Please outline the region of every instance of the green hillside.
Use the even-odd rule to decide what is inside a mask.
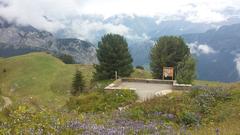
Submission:
[[[0,83],[1,81],[0,87],[3,95],[9,97],[16,103],[23,103],[27,102],[36,105],[42,105],[50,107],[59,107],[63,105],[70,96],[69,90],[71,89],[71,84],[73,76],[77,68],[83,72],[84,76],[87,81],[88,85],[92,75],[93,67],[89,65],[67,65],[58,59],[54,57],[49,54],[40,52],[42,53],[32,53],[25,55],[17,56],[4,59],[0,59]]]
[[[113,130],[119,131],[119,127],[123,126],[118,121],[127,122],[131,125],[135,126],[134,129],[139,129],[143,126],[148,127],[136,133],[151,133],[155,131],[162,131],[169,130],[174,133],[179,134],[215,134],[217,129],[223,134],[237,135],[240,131],[239,125],[240,113],[240,83],[227,83],[213,82],[198,80],[194,81],[194,89],[188,92],[180,91],[176,91],[168,95],[147,100],[144,102],[135,102],[137,97],[135,93],[127,90],[110,92],[102,92],[103,88],[113,80],[105,80],[93,83],[90,83],[94,69],[92,65],[66,64],[49,54],[41,52],[7,58],[0,58],[0,108],[8,103],[9,107],[4,108],[0,113],[0,133],[19,134],[20,130],[27,134],[30,133],[29,128],[37,129],[44,129],[45,133],[59,134],[59,133],[74,134],[78,134],[91,129],[91,125],[97,126],[99,133],[102,133],[102,126],[105,126],[106,131]],[[70,92],[73,76],[77,68],[82,71],[87,89],[92,91],[85,92],[78,96],[71,96]],[[130,77],[136,78],[152,78],[150,73],[136,68]],[[72,119],[83,124],[82,121],[87,121],[88,126],[84,125],[77,128],[66,128],[65,125],[69,125]],[[126,106],[130,107],[122,111],[118,111],[120,107]],[[154,123],[159,126],[151,128]],[[90,127],[90,129],[80,129],[83,127]],[[59,132],[57,127],[63,127]],[[133,132],[130,127],[129,133]],[[128,130],[129,126],[124,126]],[[185,128],[184,133],[181,128]],[[158,125],[160,120],[162,124]],[[16,117],[18,122],[16,124]],[[65,107],[59,110],[63,106]]]

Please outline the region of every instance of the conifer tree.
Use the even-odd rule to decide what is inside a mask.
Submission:
[[[190,51],[188,47],[185,43],[183,39],[181,37],[171,36],[163,36],[158,39],[155,44],[151,51],[150,55],[151,63],[150,61],[150,66],[154,78],[161,79],[163,74],[163,67],[174,67],[175,70],[174,71],[176,75],[176,70],[178,63],[182,61],[190,56]]]
[[[123,77],[131,76],[130,75],[133,71],[132,61],[133,61],[128,49],[128,45],[126,40],[124,37],[117,34],[107,34],[103,36],[101,40],[98,44],[97,57],[99,61],[99,65],[95,65],[96,72],[94,74],[94,78],[98,80],[109,79],[113,79],[115,76],[115,71],[117,71],[118,75],[118,76]]]
[[[83,92],[83,91],[85,87],[85,83],[83,79],[83,77],[81,71],[77,70],[76,72],[73,80],[71,93],[72,95],[76,95],[81,92]]]

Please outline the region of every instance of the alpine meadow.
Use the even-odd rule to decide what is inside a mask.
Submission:
[[[120,1],[108,0],[99,1],[95,0],[88,1],[78,0],[37,0],[33,1],[25,0],[0,0],[0,135],[7,135],[240,135],[240,11],[240,0],[202,0],[198,1],[190,0],[177,1],[173,0],[166,1],[160,0],[124,0]]]

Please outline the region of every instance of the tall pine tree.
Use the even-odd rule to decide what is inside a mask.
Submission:
[[[71,93],[72,95],[76,95],[81,92],[83,92],[83,91],[85,87],[85,83],[83,79],[82,73],[78,70],[77,70],[73,80]]]
[[[119,76],[121,77],[125,77],[130,76],[130,75],[133,71],[132,61],[133,61],[128,49],[128,45],[126,40],[124,37],[117,34],[107,34],[103,36],[101,40],[98,44],[97,57],[99,61],[99,65],[95,65],[95,67],[96,71],[94,75],[95,79],[99,80],[106,79],[113,79],[115,76],[115,71],[117,71]]]

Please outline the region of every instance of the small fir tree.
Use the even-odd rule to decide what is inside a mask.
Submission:
[[[81,71],[77,70],[73,80],[72,88],[73,86],[71,93],[72,95],[76,95],[81,92],[83,92],[84,88],[85,88],[85,84]]]

